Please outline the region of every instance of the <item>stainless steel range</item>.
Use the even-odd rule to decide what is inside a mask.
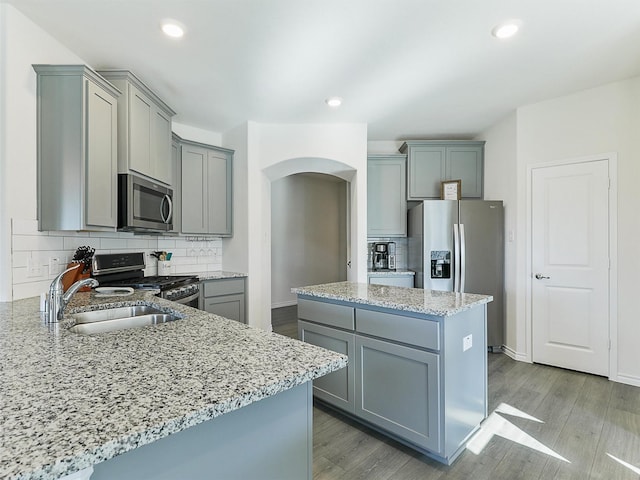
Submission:
[[[163,276],[144,276],[145,263],[144,258],[144,253],[140,252],[133,253],[107,254],[94,255],[92,266],[92,276],[97,279],[102,287],[130,287],[138,289],[160,289],[159,296],[168,300],[198,308],[199,292],[199,280],[197,276],[189,275]]]

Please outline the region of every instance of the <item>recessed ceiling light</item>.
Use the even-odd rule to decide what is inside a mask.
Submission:
[[[325,102],[329,107],[336,108],[340,106],[341,106],[343,100],[341,97],[337,97],[333,96],[335,97],[330,97],[325,100]]]
[[[185,29],[183,25],[178,22],[174,20],[164,20],[161,27],[163,32],[168,36],[175,38],[181,38],[184,34]]]
[[[496,26],[492,29],[492,35],[499,39],[506,39],[511,37],[515,35],[518,31],[520,27],[521,22],[517,20],[510,20],[500,24]]]

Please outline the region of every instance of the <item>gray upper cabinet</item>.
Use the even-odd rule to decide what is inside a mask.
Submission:
[[[233,150],[203,144],[182,139],[181,147],[182,233],[189,234],[208,234],[222,236],[232,236],[232,174]]]
[[[406,160],[406,155],[392,154],[383,155],[369,154],[368,159],[367,182],[368,186],[367,195],[368,200],[367,235],[371,237],[406,237],[407,231]]]
[[[117,117],[119,91],[92,70],[83,65],[33,65],[37,75],[37,162],[39,230],[114,231],[117,225]]]
[[[170,232],[175,234],[180,233],[182,224],[181,219],[182,215],[181,186],[181,138],[175,134],[172,134],[172,142],[171,149],[173,172],[173,208],[172,223],[173,227]]]
[[[407,200],[419,200],[431,198],[440,199],[440,182],[444,180],[462,180],[461,198],[483,198],[484,141],[407,141],[401,146],[400,151],[407,154],[408,161],[407,178]]]
[[[135,173],[143,175],[153,180],[173,186],[173,170],[171,146],[172,142],[171,117],[176,113],[131,72],[126,70],[107,70],[98,72],[124,93],[119,99],[118,133],[119,137],[118,154],[118,173]]]

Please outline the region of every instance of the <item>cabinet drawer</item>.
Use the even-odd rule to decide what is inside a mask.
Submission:
[[[240,293],[244,293],[244,278],[232,278],[230,279],[225,279],[205,281],[204,284],[204,297],[234,294]]]
[[[356,309],[356,331],[362,333],[382,338],[407,344],[434,350],[440,350],[439,330],[440,326],[438,322],[416,318],[380,312],[361,309]]]
[[[354,330],[354,309],[351,307],[303,299],[298,299],[298,317],[305,320],[349,330]]]

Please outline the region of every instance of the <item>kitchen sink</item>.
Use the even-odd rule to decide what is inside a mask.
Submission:
[[[150,314],[165,313],[155,308],[144,305],[138,305],[134,306],[122,307],[117,308],[98,310],[84,312],[71,315],[71,316],[76,322],[76,324],[98,322],[109,320],[131,317]]]
[[[132,328],[136,328],[164,323],[181,319],[182,317],[173,313],[167,313],[152,307],[146,306],[132,306],[86,312],[70,315],[77,322],[69,328],[69,332],[81,334],[94,334],[114,331]]]

